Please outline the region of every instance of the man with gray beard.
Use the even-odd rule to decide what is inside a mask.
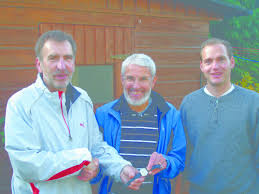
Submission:
[[[184,168],[186,145],[185,137],[179,113],[173,105],[167,102],[157,93],[152,90],[157,80],[156,73],[156,67],[154,61],[148,56],[144,54],[133,54],[123,61],[121,71],[121,80],[123,88],[123,95],[118,99],[102,106],[96,110],[96,117],[100,128],[103,132],[105,141],[116,149],[123,158],[131,162],[140,172],[127,184],[129,185],[133,182],[142,184],[138,191],[134,191],[126,189],[121,185],[115,183],[107,176],[103,178],[99,192],[102,193],[155,193],[171,193],[171,187],[169,179],[176,177]]]

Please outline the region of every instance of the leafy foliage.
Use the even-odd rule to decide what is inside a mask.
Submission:
[[[259,62],[254,62],[254,61],[259,61],[259,9],[254,9],[256,4],[256,0],[224,0],[225,2],[233,4],[233,5],[249,9],[253,9],[253,14],[249,16],[236,17],[218,22],[210,22],[210,36],[221,38],[227,40],[231,43],[234,48],[234,55],[242,58],[235,58],[236,63],[236,67],[233,71],[232,78],[234,82],[243,79],[244,73],[248,72],[254,79],[259,80]],[[246,59],[255,60],[253,61],[245,60]]]
[[[249,9],[253,9],[255,7],[256,1],[257,0],[223,0],[223,1],[228,3],[234,5],[245,8]]]
[[[5,141],[4,136],[4,132],[2,130],[0,133],[0,136],[2,136],[2,139],[3,145]]]
[[[0,138],[2,135],[2,138],[1,138],[4,145],[5,140],[4,137],[4,132],[2,131],[0,131]],[[3,117],[1,118],[0,119],[0,126],[2,129],[3,123],[4,125],[5,118]]]
[[[253,90],[259,93],[259,83],[256,83],[256,79],[251,76],[249,72],[246,72],[242,73],[242,79],[236,82],[235,84],[236,84],[244,88],[246,88],[252,90]]]

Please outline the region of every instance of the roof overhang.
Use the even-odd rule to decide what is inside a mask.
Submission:
[[[202,9],[208,11],[212,15],[219,18],[228,18],[241,16],[245,16],[252,15],[253,12],[250,10],[243,8],[227,3],[223,2],[220,0],[172,0],[173,2],[180,3],[194,7],[199,10],[200,9]]]

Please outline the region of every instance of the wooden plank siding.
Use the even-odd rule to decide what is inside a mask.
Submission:
[[[199,44],[207,38],[209,30],[208,20],[218,20],[218,18],[203,10],[199,10],[180,4],[175,4],[173,0],[94,0],[79,0],[75,1],[67,0],[25,0],[21,1],[17,0],[0,0],[0,7],[0,117],[4,117],[7,99],[15,92],[28,85],[34,81],[37,73],[35,66],[34,46],[39,35],[44,32],[56,29],[63,30],[72,34],[76,41],[78,50],[76,60],[76,65],[108,65],[112,64],[114,68],[114,97],[117,98],[121,95],[122,89],[120,80],[121,60],[111,58],[111,56],[138,52],[148,54],[153,58],[157,65],[157,70],[158,80],[155,89],[170,102],[178,108],[184,95],[200,87],[199,54]],[[172,182],[172,186],[173,193],[180,194],[186,194],[183,190],[184,186],[180,176]],[[7,184],[4,194],[11,187]],[[2,178],[6,179],[6,174],[4,178],[0,177],[0,183]],[[4,189],[4,185],[0,186]],[[10,179],[10,174],[7,173]]]
[[[199,66],[199,49],[189,49],[185,48],[177,49],[144,49],[136,47],[136,51],[140,53],[145,53],[151,56],[155,61],[157,65],[157,66],[164,65],[194,65]]]
[[[74,38],[77,45],[77,49],[76,64],[79,65],[107,64],[112,64],[117,61],[111,57],[115,55],[127,54],[132,53],[134,48],[134,41],[135,29],[133,28],[123,27],[103,26],[67,24],[41,23],[39,30],[41,34],[47,31],[60,29],[66,32],[71,34]]]
[[[200,43],[208,38],[207,36],[209,29],[208,23],[203,21],[197,21],[168,18],[157,18],[153,17],[139,16],[136,26],[136,52],[144,53],[147,54],[153,58],[157,66],[158,81],[154,89],[167,99],[168,101],[173,103],[178,108],[183,97],[192,91],[200,88],[200,76],[199,61]]]
[[[195,34],[194,35],[198,34],[206,36],[209,32],[209,26],[207,21],[203,21],[201,20],[197,21],[185,18],[186,19],[178,18],[164,18],[143,16],[139,16],[135,18],[137,19],[136,30],[138,32],[143,32],[170,33]]]
[[[0,28],[1,39],[0,46],[0,68],[1,72],[5,72],[5,68],[9,68],[10,71],[14,70],[18,76],[18,71],[17,67],[21,70],[26,70],[26,68],[34,68],[35,55],[34,52],[34,46],[38,36],[44,32],[56,29],[63,30],[73,35],[77,44],[77,49],[76,64],[80,65],[109,64],[114,64],[114,70],[116,74],[120,74],[120,68],[121,60],[113,59],[112,56],[117,55],[134,53],[132,52],[135,46],[134,40],[135,32],[134,28],[119,27],[113,26],[77,25],[73,24],[62,24],[44,23],[39,25],[39,31],[32,27],[18,28],[8,26]],[[120,77],[116,76],[115,88],[117,88],[115,96],[118,97],[121,93]],[[7,85],[10,83],[17,83],[13,76],[1,80],[2,85]],[[4,108],[5,106],[9,96],[1,95],[6,97],[1,99]],[[4,88],[0,87],[0,93],[4,93]],[[16,91],[25,86],[21,84]],[[30,77],[31,83],[36,77]],[[14,38],[9,37],[9,34],[14,36]],[[30,35],[32,39],[28,39]],[[12,39],[18,40],[16,42]]]
[[[1,68],[0,75],[0,88],[6,89],[10,88],[14,88],[14,89],[22,87],[24,87],[24,85],[28,85],[32,83],[32,78],[36,79],[35,78],[36,74],[36,68],[32,67],[11,67],[9,68]],[[13,81],[6,82],[6,80],[11,80]]]
[[[10,1],[8,0],[0,1],[0,7],[11,8],[18,8],[20,9],[19,13],[21,17],[28,8],[32,9],[36,11],[41,11],[30,20],[36,20],[42,17],[41,13],[47,13],[51,12],[68,11],[74,12],[72,11],[81,12],[77,14],[80,14],[87,12],[106,13],[122,14],[135,15],[143,15],[163,17],[175,17],[190,18],[195,20],[199,19],[208,20],[218,20],[217,16],[213,15],[205,10],[196,9],[192,7],[184,5],[178,2],[176,3],[172,0],[94,0],[79,0],[75,1],[67,0],[51,0],[53,1],[41,0],[43,1],[37,0],[33,1],[33,0],[24,1],[14,0]],[[45,14],[46,20],[48,20],[51,15]],[[72,15],[70,14],[65,16],[67,19]],[[73,22],[78,22],[79,17]]]
[[[122,94],[122,88],[120,79],[121,65],[122,60],[118,59],[113,59],[113,55],[114,56],[125,54],[132,54],[135,47],[135,29],[130,27],[124,27],[102,26],[85,25],[55,24],[44,23],[40,25],[40,34],[41,34],[49,30],[62,29],[66,32],[70,33],[74,38],[76,42],[77,48],[76,65],[113,65],[114,69],[115,80],[114,85],[114,95],[116,99]]]
[[[19,26],[9,25],[3,26],[3,24],[0,28],[0,90],[0,117],[3,117],[5,114],[5,109],[7,101],[11,94],[12,94],[29,84],[34,80],[35,74],[31,73],[35,71],[34,62],[35,58],[33,48],[38,36],[37,32],[38,32],[37,28],[32,26]]]
[[[27,67],[29,68],[23,67],[12,67],[8,68],[0,68],[0,94],[1,92],[0,99],[0,106],[1,108],[0,113],[0,117],[3,117],[5,113],[5,109],[4,107],[6,106],[7,100],[10,96],[11,95],[19,90],[25,86],[27,86],[31,84],[34,80],[36,76],[36,71],[34,67]]]
[[[38,36],[37,33],[37,28],[33,27],[14,27],[4,26],[0,26],[0,46],[1,48],[6,47],[18,47],[16,46],[30,48],[34,47],[34,45],[36,41]]]
[[[36,27],[40,23],[54,23],[77,24],[99,25],[110,26],[133,27],[135,23],[135,17],[131,15],[120,15],[112,13],[101,13],[89,12],[74,10],[56,9],[36,7],[35,8],[27,7],[22,8],[18,7],[2,7],[0,2],[0,13],[1,11],[0,20],[0,25],[7,25],[11,24],[17,26],[32,26]]]
[[[179,33],[173,32],[152,32],[139,32],[139,30],[136,34],[136,43],[138,46],[138,48],[144,48],[167,49],[171,49],[184,48],[182,49],[189,48],[199,48],[199,44],[205,40],[208,36],[205,34],[192,34],[184,32]]]

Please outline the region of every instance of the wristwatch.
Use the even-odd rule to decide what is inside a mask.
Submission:
[[[130,182],[132,182],[137,179],[141,177],[141,176],[146,177],[149,173],[151,171],[155,169],[160,169],[162,168],[161,165],[157,164],[157,165],[152,166],[151,170],[149,171],[145,168],[140,168],[138,173],[130,180],[125,184],[128,186],[132,183]]]

